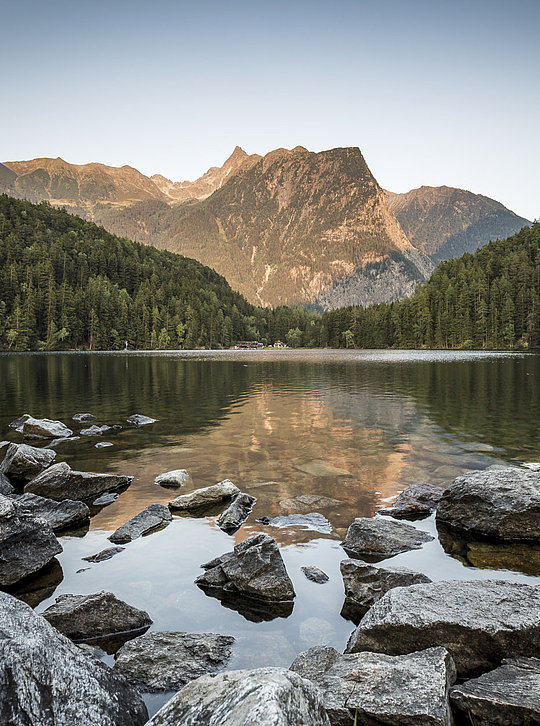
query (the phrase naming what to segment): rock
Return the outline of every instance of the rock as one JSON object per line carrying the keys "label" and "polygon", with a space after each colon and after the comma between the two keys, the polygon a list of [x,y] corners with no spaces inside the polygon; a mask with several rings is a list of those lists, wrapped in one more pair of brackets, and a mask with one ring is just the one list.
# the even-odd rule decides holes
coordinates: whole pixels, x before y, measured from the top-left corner
{"label": "rock", "polygon": [[215,672],[230,658],[232,645],[234,641],[233,637],[208,633],[194,634],[179,632],[154,632],[147,633],[128,642],[115,655],[115,668],[133,685],[143,692],[154,692],[178,690],[189,682],[207,673]]}
{"label": "rock", "polygon": [[10,423],[9,427],[15,430],[19,433],[23,433],[23,426],[25,422],[33,417],[26,413],[21,416]]}
{"label": "rock", "polygon": [[80,501],[64,500],[60,502],[29,493],[27,493],[13,500],[18,511],[25,512],[35,517],[38,517],[46,521],[54,532],[57,532],[69,528],[75,528],[84,524],[90,520],[90,511],[86,504]]}
{"label": "rock", "polygon": [[156,419],[139,414],[134,414],[127,419],[127,424],[137,427],[145,425],[151,424],[157,421]]}
{"label": "rock", "polygon": [[35,574],[30,577],[23,580],[16,585],[9,588],[9,592],[16,597],[35,609],[42,602],[52,596],[57,588],[63,580],[64,576],[62,568],[56,557]]}
{"label": "rock", "polygon": [[18,510],[10,498],[0,495],[0,587],[10,586],[39,571],[53,559],[55,555],[62,551],[62,547],[56,538],[50,526],[44,521]]}
{"label": "rock", "polygon": [[301,569],[307,579],[319,584],[326,583],[329,579],[328,575],[320,569],[314,566],[302,566]]}
{"label": "rock", "polygon": [[518,658],[503,661],[500,667],[473,680],[470,680],[451,689],[450,696],[453,708],[462,716],[465,723],[471,723],[475,726],[519,726],[540,724],[540,660],[536,658]]}
{"label": "rock", "polygon": [[434,539],[431,535],[407,524],[377,517],[372,518],[356,518],[349,527],[345,539],[342,543],[343,547],[350,556],[370,559],[375,561],[390,557],[409,550],[421,548],[424,543]]}
{"label": "rock", "polygon": [[127,543],[160,527],[167,526],[172,520],[172,516],[169,510],[165,505],[155,503],[148,506],[129,521],[117,528],[113,534],[108,537],[111,542],[119,544]]}
{"label": "rock", "polygon": [[87,436],[99,436],[111,429],[111,427],[106,425],[100,426],[93,425],[88,428],[80,430],[80,435]]}
{"label": "rock", "polygon": [[203,488],[200,488],[188,494],[178,496],[173,500],[169,502],[169,507],[174,510],[195,510],[210,507],[224,500],[229,499],[240,493],[240,491],[229,479],[225,479],[217,484]]}
{"label": "rock", "polygon": [[443,581],[396,588],[389,591],[371,607],[349,639],[346,652],[370,651],[398,655],[433,646],[445,646],[452,655],[460,676],[473,676],[497,666],[504,657],[533,656],[540,652],[540,589],[524,584],[486,580],[482,581]]}
{"label": "rock", "polygon": [[340,562],[340,568],[344,584],[345,594],[344,608],[348,618],[353,620],[358,619],[366,613],[369,608],[391,589],[397,587],[404,587],[415,584],[432,582],[427,576],[404,567],[394,566],[377,567],[357,560],[349,559]]}
{"label": "rock", "polygon": [[29,416],[22,425],[22,433],[25,439],[62,439],[73,435],[73,431],[66,426],[61,422],[57,420],[43,419],[36,419]]}
{"label": "rock", "polygon": [[124,547],[117,546],[113,547],[106,548],[98,553],[87,557],[81,558],[86,561],[94,563],[98,563],[109,559],[125,549]]}
{"label": "rock", "polygon": [[78,423],[84,423],[94,421],[96,420],[96,417],[90,413],[78,413],[78,414],[73,415],[72,420]]}
{"label": "rock", "polygon": [[12,443],[7,450],[4,459],[0,465],[0,472],[9,477],[12,481],[21,482],[26,482],[35,477],[54,462],[57,453],[51,449],[45,448],[39,448],[20,443],[20,445]]}
{"label": "rock", "polygon": [[22,602],[7,594],[0,592],[0,620],[1,624],[0,649],[0,723],[12,726],[69,726],[143,726],[148,716],[144,703],[134,688],[118,673],[96,659],[88,656],[51,626],[47,621]]}
{"label": "rock", "polygon": [[291,666],[292,670],[307,678],[312,679],[322,692],[328,717],[332,726],[349,726],[354,720],[358,725],[389,724],[396,726],[449,726],[453,723],[448,702],[448,690],[455,680],[455,667],[448,651],[440,647],[427,649],[407,655],[393,656],[367,652],[342,655],[327,647],[315,647],[298,656]]}
{"label": "rock", "polygon": [[95,448],[102,449],[100,448],[105,448],[113,446],[113,443],[109,442],[99,442],[95,444]]}
{"label": "rock", "polygon": [[147,612],[138,609],[118,599],[111,592],[100,592],[95,594],[85,595],[64,594],[58,597],[55,603],[45,610],[42,614],[44,618],[66,636],[75,641],[84,641],[97,639],[116,634],[141,631],[147,629],[153,622]]}
{"label": "rock", "polygon": [[2,440],[1,442],[0,440],[0,449],[4,447],[9,445],[11,442],[6,440]]}
{"label": "rock", "polygon": [[337,467],[329,462],[322,460],[316,459],[299,465],[295,465],[295,468],[303,472],[311,475],[315,477],[340,476],[351,476],[350,472],[344,469]]}
{"label": "rock", "polygon": [[102,495],[92,502],[92,506],[97,506],[99,507],[108,505],[114,502],[119,496],[118,492],[112,492],[110,493],[106,493]]}
{"label": "rock", "polygon": [[445,488],[435,485],[423,483],[418,483],[410,486],[400,493],[392,507],[379,510],[379,514],[391,516],[400,519],[409,519],[414,520],[424,518],[430,515],[435,510]]}
{"label": "rock", "polygon": [[535,541],[540,542],[540,473],[513,468],[487,472],[483,471],[472,472],[456,478],[452,484],[445,490],[437,511],[437,521],[466,532],[500,540]]}
{"label": "rock", "polygon": [[205,675],[189,683],[156,713],[146,726],[177,726],[191,724],[199,726],[299,726],[329,726],[322,697],[317,687],[294,672],[281,668],[261,668],[252,670],[229,671],[218,675]]}
{"label": "rock", "polygon": [[333,499],[316,495],[299,495],[292,498],[281,500],[279,503],[280,510],[285,514],[311,513],[315,509],[321,509],[340,506],[343,502]]}
{"label": "rock", "polygon": [[308,529],[327,534],[332,533],[332,526],[328,520],[321,513],[309,513],[307,514],[294,514],[286,516],[279,516],[272,518],[264,517],[256,520],[268,526],[280,528],[302,527]]}
{"label": "rock", "polygon": [[0,471],[0,495],[6,496],[11,494],[15,492],[15,487],[11,483],[9,479]]}
{"label": "rock", "polygon": [[177,470],[174,470],[160,474],[155,478],[154,483],[165,488],[180,488],[186,482],[190,475],[185,469],[181,469]]}
{"label": "rock", "polygon": [[232,534],[237,531],[250,514],[257,500],[256,498],[244,493],[240,493],[234,499],[225,511],[221,515],[218,519],[218,526],[228,534]]}
{"label": "rock", "polygon": [[48,468],[28,483],[24,491],[59,501],[67,499],[85,500],[109,491],[130,486],[133,476],[112,475],[97,473],[83,472],[72,470],[67,463],[61,462]]}
{"label": "rock", "polygon": [[535,472],[540,472],[540,462],[531,462],[529,463],[524,463],[523,462],[522,467]]}

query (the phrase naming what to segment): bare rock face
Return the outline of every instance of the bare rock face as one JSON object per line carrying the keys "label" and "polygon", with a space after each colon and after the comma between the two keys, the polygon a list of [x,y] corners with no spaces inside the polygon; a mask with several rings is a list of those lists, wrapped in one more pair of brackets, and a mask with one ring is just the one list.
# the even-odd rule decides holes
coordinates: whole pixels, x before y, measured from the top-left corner
{"label": "bare rock face", "polygon": [[7,476],[13,481],[26,483],[53,463],[57,453],[51,449],[34,447],[24,444],[10,444],[6,452],[4,459],[0,465],[0,471]]}
{"label": "bare rock face", "polygon": [[66,499],[85,500],[103,493],[126,487],[132,482],[133,476],[114,475],[75,471],[66,462],[61,462],[48,468],[28,483],[23,491],[59,501]]}
{"label": "bare rock face", "polygon": [[466,723],[471,723],[475,726],[532,726],[540,723],[540,660],[536,658],[505,659],[499,668],[454,687],[450,693],[452,706]]}
{"label": "bare rock face", "polygon": [[62,633],[71,639],[77,641],[83,641],[97,639],[116,634],[140,631],[146,629],[153,623],[147,612],[138,609],[118,599],[111,592],[101,592],[88,595],[77,595],[67,594],[59,596],[54,603],[41,614]]}
{"label": "bare rock face", "polygon": [[230,657],[234,638],[210,633],[196,634],[180,632],[159,632],[153,631],[136,638],[123,645],[115,656],[115,668],[133,685],[143,692],[153,692],[177,690],[198,677],[219,670]]}
{"label": "bare rock face", "polygon": [[0,495],[0,586],[5,587],[10,586],[39,571],[53,559],[55,555],[62,551],[62,547],[56,538],[50,526],[45,522],[17,509],[14,502],[8,497]]}
{"label": "bare rock face", "polygon": [[154,530],[168,525],[172,520],[172,516],[168,508],[164,505],[155,503],[150,505],[130,520],[118,528],[108,539],[115,544],[125,544],[137,538]]}
{"label": "bare rock face", "polygon": [[74,528],[85,524],[90,518],[90,511],[87,505],[80,501],[75,501],[66,499],[60,502],[35,495],[30,493],[26,493],[14,500],[17,510],[45,520],[54,532],[58,532],[70,528]]}
{"label": "bare rock face", "polygon": [[230,499],[241,492],[230,480],[226,479],[214,485],[198,489],[188,494],[178,496],[173,500],[169,502],[170,509],[174,510],[185,511],[201,509],[211,507],[225,500]]}
{"label": "bare rock face", "polygon": [[57,420],[43,419],[36,419],[29,416],[22,425],[22,431],[24,438],[31,439],[60,439],[69,437],[73,435],[73,431],[66,426],[61,422]]}
{"label": "bare rock face", "polygon": [[445,490],[437,511],[437,521],[465,532],[499,540],[508,540],[540,542],[540,472],[515,468],[493,471],[478,471],[469,473],[459,477]]}
{"label": "bare rock face", "polygon": [[448,699],[449,688],[455,681],[456,673],[453,661],[447,650],[441,647],[431,648],[406,655],[395,656],[366,652],[342,655],[329,647],[315,647],[299,655],[290,668],[305,678],[310,678],[322,691],[328,717],[332,726],[350,726],[355,718],[358,725],[388,724],[394,726],[453,726]]}
{"label": "bare rock face", "polygon": [[150,424],[155,423],[157,420],[147,416],[139,414],[134,414],[126,420],[129,425],[137,427]]}
{"label": "bare rock face", "polygon": [[86,726],[143,726],[148,718],[147,710],[140,696],[122,676],[101,662],[85,654],[27,605],[10,595],[0,592],[0,723],[16,726],[72,726],[77,723]]}
{"label": "bare rock face", "polygon": [[221,515],[218,520],[218,526],[228,534],[232,534],[237,531],[250,514],[257,500],[256,498],[244,493],[240,493],[234,499],[225,511]]}
{"label": "bare rock face", "polygon": [[349,639],[346,652],[352,653],[368,651],[397,655],[413,652],[419,649],[437,646],[445,647],[452,654],[459,676],[474,676],[498,665],[504,657],[533,657],[540,651],[540,589],[524,584],[485,580],[481,581],[443,581],[396,588],[389,591],[369,610]]}
{"label": "bare rock face", "polygon": [[282,668],[261,668],[253,670],[230,671],[216,675],[206,675],[191,682],[180,691],[148,722],[148,726],[176,726],[191,724],[199,726],[247,726],[253,724],[259,726],[329,726],[321,693],[312,683],[295,673]]}
{"label": "bare rock face", "polygon": [[444,492],[444,488],[439,486],[425,483],[417,483],[408,487],[402,492],[399,495],[391,508],[381,509],[378,513],[384,515],[391,516],[398,519],[408,519],[413,520],[425,518],[431,514],[436,508]]}
{"label": "bare rock face", "polygon": [[184,469],[177,470],[174,470],[160,474],[155,478],[154,483],[165,488],[180,488],[189,478],[189,473]]}
{"label": "bare rock face", "polygon": [[421,548],[423,544],[434,539],[431,535],[407,524],[384,519],[377,517],[372,518],[356,518],[350,526],[342,545],[348,554],[353,557],[358,557],[375,561],[390,557],[409,550]]}

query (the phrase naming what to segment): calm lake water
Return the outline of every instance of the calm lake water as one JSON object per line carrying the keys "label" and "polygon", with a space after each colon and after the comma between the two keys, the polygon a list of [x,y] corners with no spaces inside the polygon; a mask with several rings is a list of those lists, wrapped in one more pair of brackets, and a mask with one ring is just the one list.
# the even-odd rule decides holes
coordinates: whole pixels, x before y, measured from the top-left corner
{"label": "calm lake water", "polygon": [[[0,354],[0,439],[21,441],[7,425],[22,413],[62,420],[77,432],[83,427],[70,421],[74,413],[89,411],[103,424],[122,424],[134,412],[157,418],[157,423],[137,429],[127,427],[102,437],[114,446],[97,450],[95,436],[57,444],[57,461],[65,460],[75,469],[134,475],[133,485],[94,516],[88,531],[61,537],[63,548],[58,567],[23,596],[41,612],[61,593],[89,593],[105,589],[151,614],[154,629],[229,634],[237,638],[229,668],[290,664],[297,653],[320,643],[343,649],[354,625],[340,615],[344,591],[338,565],[346,556],[339,543],[353,518],[373,515],[409,484],[420,481],[446,485],[464,471],[540,460],[540,356],[530,354],[380,351],[282,351]],[[232,549],[233,545],[262,530],[277,539],[297,594],[291,616],[255,623],[203,593],[192,581],[201,573],[200,564]],[[108,534],[153,501],[165,504],[177,494],[153,484],[157,474],[177,468],[186,468],[192,477],[182,493],[228,478],[258,500],[250,518],[234,536],[225,535],[216,525],[217,515],[198,518],[177,517],[169,527],[128,544],[123,552],[106,562],[90,564],[80,559],[109,546]],[[496,548],[480,543],[445,543],[448,553],[436,539],[421,549],[391,559],[439,579],[492,577],[540,583],[540,557],[537,551],[511,547]],[[301,511],[296,496],[323,495],[328,501],[314,509],[329,518],[333,532],[326,534],[300,528],[276,529],[257,523],[256,518]],[[331,577],[324,586],[307,581],[299,567],[315,564]],[[152,712],[168,698],[162,694],[146,698]],[[433,517],[414,525],[436,533]]]}

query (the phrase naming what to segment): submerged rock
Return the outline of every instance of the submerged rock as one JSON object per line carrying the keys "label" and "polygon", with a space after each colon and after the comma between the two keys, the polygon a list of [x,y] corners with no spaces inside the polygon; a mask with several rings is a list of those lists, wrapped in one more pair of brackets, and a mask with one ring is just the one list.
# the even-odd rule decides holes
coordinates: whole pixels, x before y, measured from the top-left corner
{"label": "submerged rock", "polygon": [[45,520],[50,526],[55,533],[68,528],[74,528],[84,524],[90,520],[90,511],[86,504],[80,501],[64,500],[60,502],[29,493],[27,493],[13,500],[18,511],[22,511]]}
{"label": "submerged rock", "polygon": [[159,475],[155,478],[154,483],[165,488],[181,488],[191,475],[184,469],[179,469],[163,473]]}
{"label": "submerged rock", "polygon": [[26,485],[25,491],[59,501],[67,499],[85,500],[112,490],[126,487],[133,481],[133,476],[114,475],[97,473],[74,471],[66,462],[61,462],[48,468]]}
{"label": "submerged rock", "polygon": [[148,726],[176,726],[191,724],[199,726],[247,726],[253,724],[259,726],[329,726],[321,694],[311,682],[284,668],[261,668],[252,670],[229,671],[218,675],[205,675],[189,683],[178,693],[148,722]]}
{"label": "submerged rock", "polygon": [[15,492],[15,488],[7,477],[0,471],[0,494],[5,496],[13,494]]}
{"label": "submerged rock", "polygon": [[198,489],[188,494],[178,496],[173,500],[169,502],[169,507],[174,510],[182,510],[186,511],[207,508],[212,506],[225,500],[230,499],[241,492],[228,478],[214,485]]}
{"label": "submerged rock", "polygon": [[2,634],[0,643],[0,723],[5,724],[32,726],[71,726],[143,726],[148,718],[147,710],[140,696],[121,675],[96,659],[88,656],[51,626],[47,621],[18,599],[0,591],[0,619]]}
{"label": "submerged rock", "polygon": [[107,560],[111,558],[115,555],[124,550],[126,548],[119,546],[107,548],[93,555],[87,557],[83,557],[82,559],[89,562],[94,563],[98,563]]}
{"label": "submerged rock", "polygon": [[93,640],[116,634],[141,631],[147,629],[153,622],[147,612],[138,609],[120,600],[113,594],[109,592],[101,592],[88,595],[81,595],[65,594],[56,598],[56,602],[42,613],[43,617],[62,633],[71,639],[77,641]]}
{"label": "submerged rock", "polygon": [[0,465],[0,472],[4,474],[13,481],[26,483],[52,464],[56,456],[56,452],[52,449],[35,447],[24,444],[19,445],[12,443],[7,450],[4,459]]}
{"label": "submerged rock", "polygon": [[437,511],[437,521],[460,530],[499,540],[540,541],[540,473],[514,468],[508,469],[487,472],[483,471],[472,472],[456,478],[452,484],[445,490]]}
{"label": "submerged rock", "polygon": [[324,509],[339,506],[343,503],[339,500],[317,495],[299,495],[295,497],[282,500],[279,503],[280,510],[286,515],[293,514],[304,514],[312,512],[316,509]]}
{"label": "submerged rock", "polygon": [[389,591],[371,607],[349,639],[346,652],[370,651],[398,655],[433,646],[444,646],[450,651],[460,676],[473,676],[497,665],[504,657],[533,656],[540,652],[540,589],[524,584],[487,580],[483,581],[443,581],[396,588]]}
{"label": "submerged rock", "polygon": [[172,520],[172,516],[169,510],[165,505],[155,503],[148,506],[130,520],[121,526],[108,538],[111,542],[119,544],[127,543],[158,528],[168,525]]}
{"label": "submerged rock", "polygon": [[146,416],[139,414],[134,414],[126,420],[129,425],[137,427],[145,425],[151,424],[157,421],[156,419]]}
{"label": "submerged rock", "polygon": [[425,483],[418,483],[410,486],[400,493],[392,507],[379,510],[379,514],[390,516],[399,519],[407,519],[414,520],[424,518],[430,515],[436,508],[444,492],[444,488],[439,486]]}
{"label": "submerged rock", "polygon": [[355,720],[358,725],[389,724],[396,726],[449,726],[453,724],[448,701],[448,690],[455,680],[455,669],[452,659],[447,650],[441,647],[431,648],[406,655],[394,656],[366,652],[342,655],[332,648],[315,647],[299,655],[290,668],[305,678],[310,678],[322,691],[328,717],[332,726],[349,726]]}
{"label": "submerged rock", "polygon": [[108,505],[114,502],[119,496],[118,492],[109,492],[102,495],[92,502],[92,505],[95,506],[100,507]]}
{"label": "submerged rock", "polygon": [[257,500],[256,498],[244,493],[240,493],[234,499],[225,511],[221,515],[218,519],[218,526],[228,534],[232,534],[237,531],[250,514]]}
{"label": "submerged rock", "polygon": [[317,567],[313,566],[302,566],[301,569],[307,579],[316,583],[321,584],[328,582],[329,578],[327,574]]}
{"label": "submerged rock", "polygon": [[423,544],[434,539],[431,535],[412,526],[407,524],[377,517],[372,518],[356,518],[349,527],[345,539],[342,543],[343,547],[350,556],[370,559],[375,561],[390,557],[409,550],[421,548]]}
{"label": "submerged rock", "polygon": [[22,425],[22,433],[24,438],[33,439],[61,439],[73,436],[73,431],[66,426],[61,422],[57,420],[43,419],[36,419],[29,416]]}
{"label": "submerged rock", "polygon": [[100,436],[107,431],[111,430],[111,427],[106,425],[100,426],[92,425],[91,427],[80,430],[80,434],[84,436]]}
{"label": "submerged rock", "polygon": [[205,674],[217,671],[230,658],[232,645],[234,641],[233,637],[209,633],[197,634],[170,631],[160,632],[153,631],[129,641],[115,655],[115,668],[131,683],[144,692],[152,692],[178,690],[189,682]]}
{"label": "submerged rock", "polygon": [[295,514],[284,516],[279,516],[272,518],[264,517],[256,520],[268,526],[280,528],[302,527],[308,529],[322,533],[329,534],[332,532],[332,525],[324,515],[312,512],[305,514]]}
{"label": "submerged rock", "polygon": [[73,415],[72,420],[78,423],[84,423],[94,421],[96,420],[96,417],[90,413],[78,413],[78,414]]}
{"label": "submerged rock", "polygon": [[503,661],[500,667],[477,678],[454,687],[450,693],[452,706],[467,723],[471,723],[475,726],[519,726],[540,724],[540,660],[536,658],[518,658]]}
{"label": "submerged rock", "polygon": [[39,571],[53,559],[62,549],[51,528],[46,522],[17,509],[14,502],[8,497],[0,495],[0,587],[10,586]]}

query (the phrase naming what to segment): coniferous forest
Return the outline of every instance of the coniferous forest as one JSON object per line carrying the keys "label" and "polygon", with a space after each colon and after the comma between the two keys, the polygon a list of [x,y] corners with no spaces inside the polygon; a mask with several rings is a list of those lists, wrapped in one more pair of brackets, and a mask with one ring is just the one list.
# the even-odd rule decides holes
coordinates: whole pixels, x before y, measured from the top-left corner
{"label": "coniferous forest", "polygon": [[539,222],[504,240],[492,242],[475,253],[441,263],[429,281],[418,287],[413,297],[393,303],[333,310],[320,315],[298,307],[260,308],[249,304],[241,295],[233,291],[223,277],[194,260],[117,237],[95,225],[43,203],[37,205],[2,195],[0,199],[0,348],[9,350],[120,349],[126,347],[142,349],[215,348],[228,347],[240,340],[257,340],[270,345],[281,339],[291,347],[430,348],[540,348],[540,226]]}

